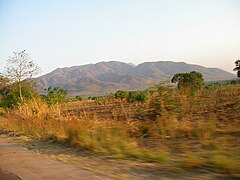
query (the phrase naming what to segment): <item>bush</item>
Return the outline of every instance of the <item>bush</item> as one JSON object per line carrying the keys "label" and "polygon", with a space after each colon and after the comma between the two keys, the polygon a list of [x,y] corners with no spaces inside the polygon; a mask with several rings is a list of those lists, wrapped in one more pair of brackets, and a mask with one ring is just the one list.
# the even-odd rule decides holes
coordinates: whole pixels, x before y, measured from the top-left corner
{"label": "bush", "polygon": [[128,95],[127,101],[130,102],[134,102],[139,101],[143,102],[147,100],[147,97],[145,92],[139,91],[130,91]]}
{"label": "bush", "polygon": [[122,90],[118,90],[115,94],[115,98],[118,98],[123,99],[128,97],[128,91]]}
{"label": "bush", "polygon": [[83,98],[82,97],[77,95],[75,98],[76,100],[81,101],[82,101]]}
{"label": "bush", "polygon": [[49,87],[47,90],[48,92],[47,96],[44,97],[44,98],[48,104],[52,105],[53,104],[62,103],[66,101],[67,99],[67,91],[63,89],[58,87],[54,87],[54,88]]}
{"label": "bush", "polygon": [[[1,107],[5,108],[9,108],[13,107],[22,102],[20,98],[20,96],[18,88],[14,85],[6,91],[0,104]],[[32,87],[26,84],[22,86],[22,95],[25,101],[26,100],[30,99],[34,96],[38,96],[37,95],[34,91]]]}
{"label": "bush", "polygon": [[203,87],[204,83],[203,75],[201,73],[194,71],[193,71],[189,73],[178,73],[174,75],[172,79],[171,78],[172,83],[178,83],[178,88],[181,92],[185,94],[189,94],[194,95],[196,91],[200,90]]}

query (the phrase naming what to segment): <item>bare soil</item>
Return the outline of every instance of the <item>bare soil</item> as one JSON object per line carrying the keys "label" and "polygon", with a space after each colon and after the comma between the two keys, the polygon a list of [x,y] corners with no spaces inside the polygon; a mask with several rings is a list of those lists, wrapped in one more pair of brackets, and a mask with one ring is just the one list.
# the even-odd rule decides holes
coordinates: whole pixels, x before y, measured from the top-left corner
{"label": "bare soil", "polygon": [[8,180],[10,179],[15,180],[19,179],[28,180],[49,179],[54,180],[54,179],[58,180],[63,179],[87,179],[91,180],[102,179],[112,179],[108,177],[97,173],[96,173],[63,163],[44,156],[38,153],[31,151],[26,148],[14,143],[9,143],[5,141],[7,140],[0,139],[0,168],[2,169],[0,172],[0,180],[6,179]]}

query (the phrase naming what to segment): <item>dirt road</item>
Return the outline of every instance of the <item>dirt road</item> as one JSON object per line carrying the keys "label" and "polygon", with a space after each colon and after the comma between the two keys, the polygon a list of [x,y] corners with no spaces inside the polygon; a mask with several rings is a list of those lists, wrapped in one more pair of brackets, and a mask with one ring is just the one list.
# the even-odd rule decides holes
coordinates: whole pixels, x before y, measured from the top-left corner
{"label": "dirt road", "polygon": [[60,179],[67,180],[80,180],[85,179],[90,180],[107,179],[111,178],[95,173],[69,165],[65,164],[61,162],[50,159],[37,153],[31,151],[27,149],[16,144],[10,143],[5,142],[4,140],[0,139],[0,180],[16,179],[31,180],[43,180],[41,179],[48,180],[62,180]]}

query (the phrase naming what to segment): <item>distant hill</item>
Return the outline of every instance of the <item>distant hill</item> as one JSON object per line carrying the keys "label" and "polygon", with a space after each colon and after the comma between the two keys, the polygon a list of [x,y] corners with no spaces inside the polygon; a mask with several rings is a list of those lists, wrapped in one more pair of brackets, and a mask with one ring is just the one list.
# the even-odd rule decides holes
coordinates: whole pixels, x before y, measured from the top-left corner
{"label": "distant hill", "polygon": [[145,62],[136,66],[130,63],[126,63],[115,61],[108,62],[101,62],[94,64],[90,64],[86,65],[69,67],[63,68],[59,68],[45,75],[35,78],[42,90],[49,87],[49,86],[53,87],[58,86],[63,88],[67,90],[71,96],[84,94],[88,95],[95,94],[100,94],[105,92],[114,91],[120,89],[140,89],[145,88],[150,85],[158,82],[164,80],[170,81],[171,77],[176,73],[184,72],[197,71],[202,73],[206,81],[226,80],[235,78],[235,75],[232,74],[217,68],[207,68],[202,66],[184,63],[184,62],[161,61],[155,62]]}

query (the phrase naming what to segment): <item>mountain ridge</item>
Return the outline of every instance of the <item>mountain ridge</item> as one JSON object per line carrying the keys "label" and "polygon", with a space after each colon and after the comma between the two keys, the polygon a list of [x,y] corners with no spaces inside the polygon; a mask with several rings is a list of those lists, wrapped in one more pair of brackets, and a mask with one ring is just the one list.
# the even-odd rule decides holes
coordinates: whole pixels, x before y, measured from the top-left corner
{"label": "mountain ridge", "polygon": [[144,62],[135,66],[134,64],[130,63],[126,63],[118,61],[103,61],[95,64],[90,64],[60,68],[58,68],[49,73],[39,77],[35,79],[38,84],[40,89],[45,89],[49,87],[49,86],[53,87],[58,86],[67,90],[71,96],[78,95],[100,94],[105,92],[114,91],[120,89],[141,89],[145,88],[151,84],[158,83],[163,80],[169,81],[174,74],[184,72],[197,71],[203,74],[205,81],[225,80],[232,79],[236,77],[234,75],[223,70],[216,68],[208,68],[203,66],[192,64],[188,64],[184,62],[160,61]]}

